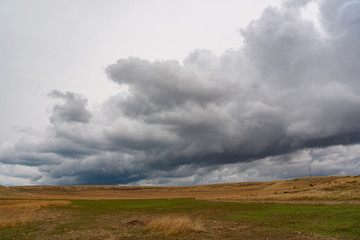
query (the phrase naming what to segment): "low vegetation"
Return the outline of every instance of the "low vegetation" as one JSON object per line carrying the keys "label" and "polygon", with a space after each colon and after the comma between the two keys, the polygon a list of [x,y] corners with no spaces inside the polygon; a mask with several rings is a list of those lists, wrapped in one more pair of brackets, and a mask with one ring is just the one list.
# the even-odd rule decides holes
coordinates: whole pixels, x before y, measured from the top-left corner
{"label": "low vegetation", "polygon": [[126,239],[185,239],[189,240],[202,239],[253,239],[285,239],[298,240],[302,239],[345,240],[360,239],[360,176],[334,176],[330,177],[307,178],[270,182],[253,182],[177,187],[140,187],[118,186],[42,186],[0,187],[0,239],[13,240],[35,240]]}
{"label": "low vegetation", "polygon": [[0,198],[50,199],[150,199],[173,198],[193,198],[210,200],[253,201],[324,201],[358,201],[360,204],[360,176],[331,176],[327,177],[302,178],[280,181],[258,182],[229,183],[195,186],[165,187],[141,186],[37,186],[29,186],[9,187],[5,189],[0,189]]}
{"label": "low vegetation", "polygon": [[249,203],[210,201],[191,199],[147,199],[143,200],[72,200],[70,205],[46,208],[48,217],[57,213],[57,218],[47,219],[40,219],[22,224],[0,228],[0,239],[14,240],[19,239],[29,240],[40,239],[59,239],[63,240],[78,239],[142,239],[146,240],[157,239],[237,239],[287,239],[291,240],[306,239],[339,239],[343,240],[360,239],[360,204],[339,204],[335,205],[321,204],[295,204],[273,203]]}
{"label": "low vegetation", "polygon": [[205,231],[205,229],[203,225],[199,219],[193,219],[188,216],[184,215],[181,216],[177,215],[167,215],[152,219],[147,223],[146,228],[145,229],[158,231],[163,232],[165,236],[174,235],[176,235],[181,233],[194,232],[198,232]]}
{"label": "low vegetation", "polygon": [[41,211],[41,208],[48,207],[65,206],[71,203],[70,201],[42,201],[20,200],[0,200],[0,227],[6,227],[13,226],[30,222],[38,221],[47,219],[47,211]]}

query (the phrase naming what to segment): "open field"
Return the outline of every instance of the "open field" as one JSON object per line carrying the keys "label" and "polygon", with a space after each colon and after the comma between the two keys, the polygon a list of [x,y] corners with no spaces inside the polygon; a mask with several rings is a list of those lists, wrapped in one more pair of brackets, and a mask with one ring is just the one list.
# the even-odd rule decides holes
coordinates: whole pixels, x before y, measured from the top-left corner
{"label": "open field", "polygon": [[220,184],[212,185],[180,187],[137,187],[115,186],[50,186],[0,187],[0,239],[8,240],[17,239],[33,240],[42,239],[175,239],[347,239],[360,239],[360,176],[347,176],[340,177],[304,178],[285,181]]}
{"label": "open field", "polygon": [[78,186],[74,185],[64,186],[24,186],[0,188],[0,198],[23,199],[150,199],[173,198],[194,198],[198,199],[230,201],[234,200],[249,201],[318,201],[348,201],[360,202],[360,176],[331,176],[327,177],[301,178],[290,180],[266,182],[253,182],[233,183],[193,186],[170,187],[134,186]]}
{"label": "open field", "polygon": [[0,227],[6,227],[13,226],[43,219],[46,219],[47,217],[46,211],[39,209],[46,207],[64,206],[72,203],[69,201],[48,201],[26,200],[0,200]]}
{"label": "open field", "polygon": [[26,240],[55,239],[67,240],[74,239],[191,239],[299,239],[360,239],[360,205],[355,204],[327,205],[294,204],[262,203],[219,202],[191,199],[157,199],[151,200],[71,200],[72,204],[66,206],[56,207],[46,209],[48,217],[31,222],[10,227],[0,228],[0,239],[22,239]]}

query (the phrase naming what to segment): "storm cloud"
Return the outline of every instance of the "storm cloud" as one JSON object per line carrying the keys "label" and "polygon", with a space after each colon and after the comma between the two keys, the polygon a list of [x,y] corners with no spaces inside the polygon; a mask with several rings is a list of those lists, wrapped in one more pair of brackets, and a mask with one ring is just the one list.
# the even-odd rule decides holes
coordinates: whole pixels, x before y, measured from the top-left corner
{"label": "storm cloud", "polygon": [[[360,135],[360,2],[356,0],[328,0],[326,1],[287,1],[279,8],[270,7],[264,10],[260,18],[251,22],[247,28],[239,30],[244,43],[237,49],[230,49],[219,56],[209,50],[201,49],[191,52],[182,64],[174,60],[153,62],[133,57],[122,59],[106,67],[105,73],[111,81],[119,85],[119,92],[97,107],[89,107],[85,96],[70,92],[64,93],[54,90],[49,95],[59,100],[51,112],[49,129],[42,139],[23,139],[13,146],[5,146],[0,149],[0,170],[14,168],[16,173],[21,166],[33,172],[30,183],[43,184],[137,184],[174,185],[208,183],[227,181],[281,179],[308,175],[307,162],[313,163],[315,175],[343,174],[357,174],[354,168],[359,166],[358,158]],[[313,2],[317,2],[319,9],[319,26],[302,15],[303,8]],[[17,178],[19,174],[11,176]]]}

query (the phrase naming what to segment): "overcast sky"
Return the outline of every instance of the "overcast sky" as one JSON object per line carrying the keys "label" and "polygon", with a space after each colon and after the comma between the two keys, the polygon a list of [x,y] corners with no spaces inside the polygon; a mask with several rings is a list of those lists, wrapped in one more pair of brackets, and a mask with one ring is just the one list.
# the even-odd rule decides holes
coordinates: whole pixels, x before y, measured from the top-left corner
{"label": "overcast sky", "polygon": [[243,181],[273,180],[309,176],[309,165],[314,176],[360,174],[360,44],[360,0],[271,0],[240,1],[162,0],[147,1],[143,0],[70,0],[0,0],[0,97],[0,185],[59,184],[183,185]]}

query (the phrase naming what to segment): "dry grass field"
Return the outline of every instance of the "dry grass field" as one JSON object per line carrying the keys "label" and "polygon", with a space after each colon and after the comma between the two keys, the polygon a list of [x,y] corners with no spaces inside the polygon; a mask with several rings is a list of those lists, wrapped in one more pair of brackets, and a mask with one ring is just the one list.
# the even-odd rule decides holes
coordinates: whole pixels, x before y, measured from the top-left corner
{"label": "dry grass field", "polygon": [[334,239],[343,240],[360,239],[360,176],[333,176],[327,177],[302,178],[290,180],[269,182],[254,182],[175,187],[166,187],[94,186],[36,186],[0,187],[0,240],[12,240],[19,239],[30,240],[57,239],[62,240],[79,239],[106,239],[110,240],[121,239],[230,239],[300,239]]}
{"label": "dry grass field", "polygon": [[[65,206],[71,203],[70,201],[50,201],[28,200],[0,200],[0,227],[5,227],[14,226],[19,224],[23,224],[29,222],[42,220],[47,219],[49,215],[47,211],[40,208],[49,207]],[[55,216],[51,213],[52,217]]]}
{"label": "dry grass field", "polygon": [[296,201],[330,201],[339,202],[360,201],[360,176],[330,176],[328,177],[323,177],[301,178],[290,180],[266,182],[253,182],[233,183],[193,186],[165,187],[139,186],[91,186],[78,186],[74,185],[64,186],[26,186],[2,187],[0,190],[0,198],[25,199],[153,199],[176,198],[192,198],[208,200],[235,201],[287,201],[291,202]]}
{"label": "dry grass field", "polygon": [[199,219],[193,219],[188,216],[184,215],[172,215],[168,214],[170,215],[165,215],[160,217],[154,218],[144,222],[146,222],[146,229],[151,230],[159,231],[163,233],[164,233],[165,236],[176,235],[181,233],[194,232],[199,232],[206,231],[205,228],[202,223]]}

